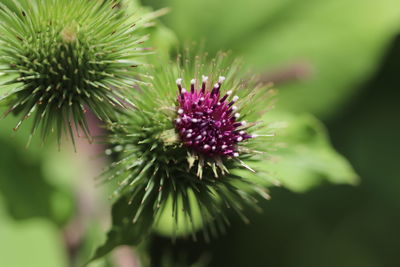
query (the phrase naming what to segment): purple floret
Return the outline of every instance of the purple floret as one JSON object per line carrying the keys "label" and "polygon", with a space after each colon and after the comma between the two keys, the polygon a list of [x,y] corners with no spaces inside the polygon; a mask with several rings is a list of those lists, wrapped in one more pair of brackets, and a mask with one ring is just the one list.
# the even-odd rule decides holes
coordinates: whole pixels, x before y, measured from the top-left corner
{"label": "purple floret", "polygon": [[178,115],[175,124],[178,133],[183,143],[194,150],[208,156],[231,156],[235,157],[239,156],[236,144],[253,137],[240,128],[246,125],[246,121],[241,122],[237,121],[241,114],[235,112],[238,108],[233,104],[239,99],[236,95],[229,101],[232,92],[228,91],[224,96],[220,97],[220,90],[222,83],[226,78],[220,77],[218,82],[216,83],[211,91],[206,90],[208,78],[203,76],[203,80],[201,89],[195,89],[195,80],[191,80],[191,88],[189,93],[185,88],[182,88],[182,79],[177,80],[178,90],[178,100],[179,106],[177,111]]}

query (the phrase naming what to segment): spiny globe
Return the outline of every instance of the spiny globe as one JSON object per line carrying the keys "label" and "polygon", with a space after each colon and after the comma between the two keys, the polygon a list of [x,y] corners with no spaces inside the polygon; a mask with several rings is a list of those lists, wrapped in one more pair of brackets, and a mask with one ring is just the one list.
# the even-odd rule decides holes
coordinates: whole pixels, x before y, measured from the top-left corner
{"label": "spiny globe", "polygon": [[271,179],[264,173],[259,173],[252,167],[253,163],[268,160],[268,152],[273,146],[273,132],[258,118],[269,109],[274,90],[256,83],[255,77],[244,78],[239,61],[230,60],[226,53],[221,53],[213,60],[206,55],[198,56],[193,59],[185,59],[177,65],[169,63],[148,72],[155,78],[147,85],[141,85],[133,94],[135,109],[120,115],[117,123],[107,125],[111,133],[108,140],[111,148],[106,151],[108,155],[115,154],[114,161],[104,174],[109,179],[117,179],[119,185],[114,195],[129,199],[134,211],[133,223],[142,215],[144,209],[152,209],[155,226],[171,213],[176,229],[179,225],[188,228],[182,232],[191,233],[202,227],[205,239],[224,230],[229,221],[228,211],[232,210],[247,222],[244,212],[244,206],[257,207],[255,195],[267,196],[264,180]]}
{"label": "spiny globe", "polygon": [[86,136],[90,137],[89,129],[86,122],[85,113],[89,109],[102,121],[111,121],[117,111],[129,104],[124,92],[135,84],[137,76],[135,69],[139,63],[137,58],[143,54],[145,49],[140,44],[147,38],[139,33],[145,21],[138,20],[137,24],[128,23],[128,17],[119,10],[112,1],[68,0],[25,0],[13,2],[12,10],[0,2],[0,73],[4,74],[0,88],[10,89],[0,100],[6,101],[9,107],[6,115],[11,112],[22,117],[15,129],[19,128],[22,122],[34,114],[31,137],[41,125],[42,137],[46,138],[49,133],[56,131],[59,140],[63,133],[69,133],[72,139],[80,127]]}
{"label": "spiny globe", "polygon": [[234,113],[239,108],[233,104],[240,98],[235,95],[232,100],[228,100],[233,91],[227,91],[225,95],[221,97],[220,90],[225,77],[221,76],[211,91],[206,91],[208,77],[203,75],[202,80],[201,90],[196,90],[196,80],[192,78],[189,92],[184,88],[182,88],[182,78],[177,79],[178,93],[178,102],[180,107],[178,110],[178,117],[175,121],[175,126],[182,142],[187,146],[202,154],[210,156],[239,156],[237,149],[238,143],[253,137],[245,131],[246,121],[238,122],[241,113]]}

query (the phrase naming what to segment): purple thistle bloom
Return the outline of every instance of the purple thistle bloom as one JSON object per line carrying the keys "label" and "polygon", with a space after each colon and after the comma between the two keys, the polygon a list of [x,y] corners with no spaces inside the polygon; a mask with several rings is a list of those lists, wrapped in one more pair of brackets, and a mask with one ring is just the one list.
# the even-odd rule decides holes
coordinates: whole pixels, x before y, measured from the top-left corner
{"label": "purple thistle bloom", "polygon": [[177,79],[179,108],[177,109],[178,117],[175,123],[176,129],[183,143],[187,146],[205,155],[212,156],[217,155],[238,157],[237,144],[252,137],[241,128],[246,125],[246,121],[238,122],[237,120],[241,115],[235,112],[238,108],[233,104],[240,98],[236,96],[229,100],[232,91],[228,91],[222,98],[220,94],[221,85],[226,78],[221,76],[211,91],[206,90],[208,77],[203,76],[202,86],[200,90],[195,88],[196,80],[191,80],[191,88],[189,93],[185,88],[182,88],[182,79]]}

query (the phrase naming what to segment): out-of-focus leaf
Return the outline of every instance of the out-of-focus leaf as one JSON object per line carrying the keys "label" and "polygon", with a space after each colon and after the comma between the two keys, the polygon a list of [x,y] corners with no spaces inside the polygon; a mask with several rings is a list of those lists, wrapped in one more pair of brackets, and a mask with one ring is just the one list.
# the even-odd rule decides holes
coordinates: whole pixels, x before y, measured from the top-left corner
{"label": "out-of-focus leaf", "polygon": [[150,43],[156,52],[154,56],[156,57],[157,62],[165,62],[169,59],[169,55],[178,45],[178,41],[175,33],[160,22],[157,22],[157,27],[150,29]]}
{"label": "out-of-focus leaf", "polygon": [[[178,45],[178,40],[174,32],[163,24],[160,19],[155,19],[151,27],[145,28],[145,33],[149,35],[149,40],[145,43],[150,49],[155,51],[156,62],[160,62],[160,58],[164,60],[163,62],[169,59],[169,55]],[[143,6],[140,0],[122,0],[122,8],[125,8],[128,16],[130,16],[139,12],[144,16],[148,16],[152,14],[156,14],[156,17],[164,18],[165,14],[169,13],[169,9],[164,6],[154,9],[148,6]],[[146,59],[153,58],[152,56],[147,56]]]}
{"label": "out-of-focus leaf", "polygon": [[[30,139],[30,135],[32,122],[32,118],[28,118],[20,128],[16,131],[13,130],[17,125],[20,119],[10,115],[3,119],[3,114],[5,114],[8,109],[0,105],[0,138],[4,140],[8,143],[11,143],[19,148],[19,149],[25,153],[21,153],[27,156],[25,157],[38,158],[42,154],[43,150],[54,146],[53,138],[47,142],[46,146],[44,146],[39,138],[34,138]],[[1,88],[0,90],[0,96],[1,94]]]}
{"label": "out-of-focus leaf", "polygon": [[341,108],[346,98],[353,95],[353,91],[376,69],[383,52],[400,28],[400,2],[391,0],[378,1],[370,0],[345,0],[327,1],[310,0],[306,1],[297,1],[286,8],[265,33],[255,36],[248,40],[249,45],[246,49],[242,49],[249,61],[270,70],[277,67],[290,68],[291,63],[304,62],[312,69],[311,77],[300,83],[291,84],[282,88],[280,108],[285,110],[306,111],[323,116],[327,116]]}
{"label": "out-of-focus leaf", "polygon": [[57,224],[61,224],[66,221],[70,214],[72,201],[67,193],[56,187],[45,180],[42,172],[40,163],[37,159],[30,157],[30,155],[24,153],[24,148],[17,145],[0,137],[0,193],[3,197],[5,206],[11,216],[16,219],[27,219],[33,217],[41,217],[49,219]]}
{"label": "out-of-focus leaf", "polygon": [[[29,148],[25,148],[29,138],[30,127],[21,128],[17,133],[12,130],[18,121],[10,115],[7,119],[0,120],[0,191],[0,196],[3,196],[3,202],[10,215],[15,219],[26,219],[34,217],[39,217],[46,218],[58,224],[62,224],[66,222],[72,213],[73,200],[72,195],[66,188],[57,186],[49,181],[42,169],[45,154],[42,152],[46,149],[38,144],[38,140],[34,140]],[[5,111],[0,109],[0,115]],[[46,148],[52,147],[49,144]]]}
{"label": "out-of-focus leaf", "polygon": [[337,152],[334,149],[330,143],[327,133],[324,127],[315,117],[305,114],[299,115],[272,113],[265,115],[266,121],[284,121],[288,127],[277,130],[277,143],[278,149],[274,154],[276,158],[272,163],[265,164],[258,164],[257,168],[278,178],[285,187],[293,191],[302,192],[307,190],[324,182],[328,182],[338,184],[356,184],[359,178],[347,160]]}
{"label": "out-of-focus leaf", "polygon": [[67,266],[66,256],[63,251],[64,249],[60,239],[60,235],[54,225],[42,219],[33,219],[28,221],[18,222],[10,219],[4,214],[2,205],[0,205],[0,266],[9,267],[29,266],[30,267],[60,267]]}
{"label": "out-of-focus leaf", "polygon": [[133,205],[140,205],[140,203],[136,201],[129,202],[130,197],[121,197],[113,204],[112,211],[112,224],[111,229],[107,234],[105,243],[96,249],[95,253],[89,263],[106,255],[118,246],[125,245],[134,246],[139,244],[146,236],[150,231],[153,221],[153,213],[152,209],[145,209],[137,221],[133,224],[133,219],[135,216],[136,207],[135,209]]}
{"label": "out-of-focus leaf", "polygon": [[[232,49],[238,54],[243,55],[249,64],[262,72],[274,72],[281,69],[287,70],[287,79],[296,79],[292,69],[293,65],[302,62],[306,69],[311,68],[311,76],[304,81],[281,86],[280,109],[287,111],[310,112],[321,117],[330,115],[337,110],[363,81],[374,71],[387,45],[400,28],[400,2],[396,0],[339,0],[331,1],[309,0],[300,1],[288,0],[252,0],[248,1],[236,0],[166,0],[161,4],[172,7],[172,12],[166,18],[167,25],[177,32],[178,37],[183,40],[199,40],[206,39],[206,50],[212,52],[224,49]],[[281,76],[285,76],[285,70]]]}

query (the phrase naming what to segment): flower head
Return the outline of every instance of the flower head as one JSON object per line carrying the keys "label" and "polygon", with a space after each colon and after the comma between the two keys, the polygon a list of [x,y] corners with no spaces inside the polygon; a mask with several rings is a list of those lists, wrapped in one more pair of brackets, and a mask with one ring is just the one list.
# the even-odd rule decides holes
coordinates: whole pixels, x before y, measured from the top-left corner
{"label": "flower head", "polygon": [[140,86],[134,93],[133,100],[136,108],[121,115],[118,123],[109,124],[110,133],[108,154],[116,153],[117,159],[105,173],[107,177],[119,179],[119,188],[114,192],[116,196],[129,196],[135,216],[132,221],[136,221],[145,209],[152,209],[156,228],[172,215],[175,226],[186,229],[186,233],[202,228],[206,238],[211,234],[222,231],[228,222],[227,209],[233,210],[246,221],[243,211],[245,206],[256,207],[255,193],[267,197],[265,185],[270,177],[263,173],[259,173],[252,167],[253,163],[267,160],[267,152],[271,147],[273,134],[264,123],[256,120],[268,109],[273,91],[267,87],[257,84],[255,78],[244,78],[239,61],[231,61],[227,53],[220,53],[214,60],[205,55],[196,57],[190,61],[185,59],[186,63],[155,69],[150,68],[149,72],[153,77],[149,84]]}
{"label": "flower head", "polygon": [[90,109],[101,121],[110,121],[118,109],[126,107],[127,102],[124,91],[131,89],[137,78],[136,68],[139,63],[138,58],[145,48],[140,44],[147,39],[140,31],[145,21],[136,24],[115,7],[113,1],[49,0],[34,0],[30,1],[13,1],[9,7],[0,3],[1,32],[0,39],[0,74],[4,74],[0,83],[0,89],[8,89],[8,92],[0,97],[0,101],[7,101],[8,109],[7,114],[11,113],[18,114],[21,118],[15,129],[19,128],[22,123],[32,115],[33,119],[32,136],[41,125],[43,138],[53,131],[59,136],[68,131],[73,139],[75,126],[81,128],[89,138],[90,134],[86,121],[85,112]]}
{"label": "flower head", "polygon": [[239,153],[237,149],[237,144],[252,137],[245,130],[240,129],[246,125],[245,121],[237,121],[240,117],[240,113],[236,112],[238,108],[234,104],[240,98],[236,95],[231,98],[232,91],[227,91],[222,97],[220,90],[225,78],[221,75],[211,90],[207,90],[207,85],[208,77],[203,75],[201,89],[196,89],[196,80],[192,78],[189,91],[182,87],[182,79],[177,79],[178,93],[178,117],[175,121],[175,126],[183,143],[188,147],[196,151],[205,155],[212,156],[216,155],[225,156],[238,157]]}

